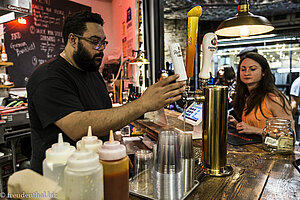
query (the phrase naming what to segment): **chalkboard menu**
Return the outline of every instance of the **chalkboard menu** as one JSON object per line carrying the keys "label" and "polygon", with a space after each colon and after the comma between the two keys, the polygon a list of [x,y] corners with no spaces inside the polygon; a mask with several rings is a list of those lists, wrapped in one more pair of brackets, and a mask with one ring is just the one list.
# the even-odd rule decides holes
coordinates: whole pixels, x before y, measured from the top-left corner
{"label": "chalkboard menu", "polygon": [[14,63],[14,66],[6,68],[10,77],[10,81],[14,82],[15,87],[25,87],[29,77],[32,72],[36,67],[59,54],[64,48],[62,32],[63,25],[65,18],[71,13],[86,10],[91,11],[91,7],[86,6],[73,2],[65,0],[32,0],[32,15],[25,18],[28,22],[25,24],[21,24],[16,20],[4,24],[4,33],[5,45],[9,61]]}

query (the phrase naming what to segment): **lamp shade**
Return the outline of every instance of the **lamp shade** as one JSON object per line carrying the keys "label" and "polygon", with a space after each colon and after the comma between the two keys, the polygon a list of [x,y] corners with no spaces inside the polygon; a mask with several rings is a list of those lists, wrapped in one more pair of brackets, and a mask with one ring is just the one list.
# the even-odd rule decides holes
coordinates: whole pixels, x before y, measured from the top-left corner
{"label": "lamp shade", "polygon": [[139,66],[143,65],[144,64],[150,64],[150,63],[147,59],[142,57],[142,55],[143,51],[139,50],[135,51],[136,50],[133,50],[133,54],[135,52],[137,52],[137,57],[132,60],[131,60],[129,64],[135,64]]}
{"label": "lamp shade", "polygon": [[136,65],[150,64],[150,63],[147,59],[143,58],[141,57],[142,56],[138,57],[132,60],[129,64],[138,64]]}
{"label": "lamp shade", "polygon": [[240,3],[238,7],[238,13],[233,17],[226,20],[221,23],[215,32],[215,33],[220,36],[235,37],[241,36],[239,37],[246,37],[252,35],[256,35],[266,33],[271,31],[275,29],[274,28],[270,22],[269,21],[269,20],[264,17],[255,15],[249,12],[249,6],[247,1],[240,1]]}

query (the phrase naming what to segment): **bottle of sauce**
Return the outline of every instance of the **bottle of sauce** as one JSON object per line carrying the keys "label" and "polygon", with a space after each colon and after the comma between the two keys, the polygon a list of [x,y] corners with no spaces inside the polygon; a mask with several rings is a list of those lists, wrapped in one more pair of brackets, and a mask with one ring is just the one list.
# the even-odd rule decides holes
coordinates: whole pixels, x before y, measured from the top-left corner
{"label": "bottle of sauce", "polygon": [[62,133],[59,133],[58,139],[58,143],[53,144],[51,148],[47,149],[45,153],[46,157],[43,162],[43,175],[48,178],[56,182],[62,187],[63,187],[64,179],[64,170],[66,166],[67,160],[75,151],[75,147],[70,145],[69,143],[63,141]]}
{"label": "bottle of sauce", "polygon": [[104,188],[104,198],[111,200],[129,200],[129,159],[126,153],[126,149],[124,145],[121,145],[119,141],[114,141],[113,136],[113,132],[111,129],[110,133],[110,137],[109,141],[105,142],[104,141],[104,145],[100,146],[98,151],[100,162],[103,166]]}
{"label": "bottle of sauce", "polygon": [[4,41],[2,38],[2,46],[1,59],[3,62],[7,62],[8,61],[8,57],[6,51],[4,43]]}
{"label": "bottle of sauce", "polygon": [[68,200],[100,200],[104,199],[103,186],[103,167],[99,161],[99,157],[96,153],[91,150],[85,148],[85,144],[82,140],[81,149],[74,152],[68,159],[64,174],[64,181],[65,199]]}
{"label": "bottle of sauce", "polygon": [[98,152],[98,148],[103,144],[102,140],[99,140],[97,136],[93,136],[92,133],[92,129],[90,125],[88,128],[88,132],[87,136],[82,137],[82,139],[77,142],[76,145],[77,149],[80,149],[81,148],[81,144],[83,140],[85,143],[85,148],[89,149],[95,152],[96,153]]}

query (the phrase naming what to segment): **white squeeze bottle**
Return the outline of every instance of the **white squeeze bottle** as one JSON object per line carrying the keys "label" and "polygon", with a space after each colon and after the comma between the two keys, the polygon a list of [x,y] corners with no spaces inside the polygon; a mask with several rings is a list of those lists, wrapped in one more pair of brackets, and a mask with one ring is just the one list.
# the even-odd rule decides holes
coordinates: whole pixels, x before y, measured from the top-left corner
{"label": "white squeeze bottle", "polygon": [[92,136],[92,129],[90,125],[88,128],[88,132],[87,136],[82,137],[82,139],[77,142],[76,145],[77,149],[80,149],[81,148],[81,144],[83,140],[85,143],[85,148],[89,149],[97,153],[99,147],[103,144],[102,140],[99,140],[97,136]]}
{"label": "white squeeze bottle", "polygon": [[43,162],[43,176],[44,176],[56,182],[62,187],[63,187],[64,175],[64,170],[69,156],[75,152],[75,147],[70,145],[68,142],[63,142],[63,140],[62,133],[59,133],[58,138],[58,143],[53,144],[51,148],[47,149],[45,153],[46,157]]}
{"label": "white squeeze bottle", "polygon": [[81,144],[81,149],[75,151],[68,159],[64,174],[64,182],[65,200],[104,200],[104,194],[103,187],[104,189],[103,180],[103,169],[102,165],[99,161],[99,157],[97,153],[96,153],[91,150],[85,148],[85,144],[84,139]]}

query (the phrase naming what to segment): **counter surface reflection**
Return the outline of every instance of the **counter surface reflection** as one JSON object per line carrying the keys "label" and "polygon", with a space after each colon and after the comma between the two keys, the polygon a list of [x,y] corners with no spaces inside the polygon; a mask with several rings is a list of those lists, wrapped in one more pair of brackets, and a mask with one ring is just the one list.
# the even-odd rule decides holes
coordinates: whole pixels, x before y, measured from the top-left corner
{"label": "counter surface reflection", "polygon": [[[269,152],[264,151],[261,144],[253,144],[241,146],[233,146],[228,143],[227,148],[228,153],[227,158],[227,163],[233,167],[233,173],[231,176],[223,177],[214,177],[203,175],[199,175],[200,169],[195,168],[195,179],[197,176],[200,183],[198,187],[186,198],[187,200],[198,199],[206,200],[215,199],[236,199],[240,200],[265,199],[291,199],[289,200],[300,199],[300,174],[292,164],[293,161],[300,158],[300,146],[296,146],[295,149],[294,154],[288,155],[275,155]],[[169,126],[182,129],[182,122],[177,119],[178,113],[172,111],[166,110],[166,114],[168,118]],[[202,144],[201,140],[193,140],[195,160],[201,154],[202,148]],[[136,121],[135,125],[145,126],[146,123],[148,127],[145,129],[150,129],[149,124],[142,121]],[[130,199],[134,200],[141,199],[134,196],[130,196]],[[151,131],[156,133],[157,126],[156,126]]]}

